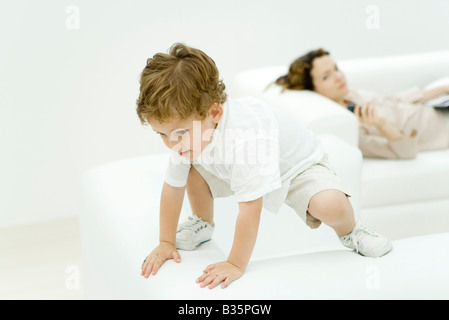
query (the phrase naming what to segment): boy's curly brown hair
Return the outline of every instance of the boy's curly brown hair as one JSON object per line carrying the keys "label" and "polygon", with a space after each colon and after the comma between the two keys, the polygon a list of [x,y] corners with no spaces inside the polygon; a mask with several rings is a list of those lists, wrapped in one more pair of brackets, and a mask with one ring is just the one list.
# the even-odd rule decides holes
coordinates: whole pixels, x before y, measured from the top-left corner
{"label": "boy's curly brown hair", "polygon": [[329,55],[329,52],[321,48],[311,51],[295,60],[290,66],[289,69],[288,74],[280,77],[274,82],[279,85],[284,89],[299,90],[314,90],[313,80],[311,74],[314,59],[325,55]]}
{"label": "boy's curly brown hair", "polygon": [[140,94],[136,102],[137,106],[137,113],[142,124],[147,125],[149,119],[155,119],[163,124],[174,119],[186,119],[193,115],[203,120],[207,115],[208,107],[214,103],[223,104],[226,100],[225,85],[219,78],[219,73],[214,61],[201,50],[189,47],[181,43],[175,43],[169,50],[168,54],[158,53],[151,58],[147,59],[147,63],[140,76]]}

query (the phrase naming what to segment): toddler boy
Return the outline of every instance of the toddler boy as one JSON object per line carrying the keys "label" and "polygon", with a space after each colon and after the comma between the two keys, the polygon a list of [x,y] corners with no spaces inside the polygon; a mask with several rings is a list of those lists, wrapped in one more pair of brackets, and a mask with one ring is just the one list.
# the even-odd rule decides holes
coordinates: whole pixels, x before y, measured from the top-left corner
{"label": "toddler boy", "polygon": [[[179,249],[192,250],[211,238],[213,230],[213,199],[233,195],[238,202],[239,212],[234,232],[233,246],[226,261],[218,262],[207,266],[197,281],[202,286],[212,288],[220,284],[224,288],[241,276],[248,264],[256,240],[262,207],[276,213],[284,202],[293,208],[309,227],[318,228],[322,222],[333,228],[344,245],[354,249],[362,255],[374,257],[382,256],[391,250],[391,243],[384,237],[355,222],[353,210],[348,198],[350,193],[334,172],[317,138],[286,114],[252,98],[229,99],[227,95],[214,61],[200,50],[181,44],[174,44],[168,54],[159,53],[148,59],[140,80],[140,94],[137,103],[137,112],[142,124],[151,126],[170,150],[170,158],[161,195],[160,218],[160,243],[147,257],[142,266],[142,275],[147,278],[151,274],[155,275],[165,260],[170,259],[180,262]],[[178,222],[185,191],[188,197],[194,215],[178,226]]]}

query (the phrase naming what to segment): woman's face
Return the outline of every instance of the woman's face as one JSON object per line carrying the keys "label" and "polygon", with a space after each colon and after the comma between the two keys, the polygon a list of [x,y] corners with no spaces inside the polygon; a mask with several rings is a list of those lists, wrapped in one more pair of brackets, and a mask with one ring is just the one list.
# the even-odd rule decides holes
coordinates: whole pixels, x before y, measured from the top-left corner
{"label": "woman's face", "polygon": [[314,59],[311,72],[312,79],[314,87],[314,91],[335,101],[341,103],[346,95],[348,94],[348,90],[344,74],[340,71],[335,63],[328,55],[325,55]]}

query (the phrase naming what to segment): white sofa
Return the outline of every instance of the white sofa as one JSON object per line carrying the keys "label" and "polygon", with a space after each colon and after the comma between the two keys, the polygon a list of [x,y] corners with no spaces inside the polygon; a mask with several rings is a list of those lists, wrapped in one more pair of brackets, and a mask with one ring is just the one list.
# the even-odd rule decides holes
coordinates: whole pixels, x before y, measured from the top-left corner
{"label": "white sofa", "polygon": [[[208,264],[224,260],[231,247],[238,209],[238,205],[232,197],[217,199],[215,203],[215,230],[212,243],[207,251],[211,256],[199,253],[181,252],[182,257],[186,256],[183,266],[175,271],[178,276],[185,276],[187,281],[191,281],[191,285],[181,292],[171,291],[163,292],[164,288],[150,284],[158,283],[156,279],[164,279],[164,269],[159,273],[163,276],[145,281],[140,275],[139,268],[143,260],[156,245],[158,241],[159,198],[169,154],[161,154],[109,163],[91,169],[84,174],[83,185],[84,206],[80,219],[83,265],[83,274],[86,297],[91,298],[139,298],[166,299],[180,297],[188,298],[191,287],[197,287],[191,273],[195,270],[200,273]],[[323,226],[315,231],[307,227],[291,208],[284,205],[276,215],[263,209],[257,242],[252,255],[252,261],[268,259],[278,256],[287,256],[297,253],[332,249],[345,250],[331,228]],[[340,176],[353,191],[351,201],[354,208],[358,208],[360,200],[360,174],[362,160],[360,150],[346,143],[336,136],[326,134],[318,136],[329,155],[329,159]],[[181,215],[180,222],[192,213],[186,196]],[[235,298],[249,298],[243,290],[242,295],[234,295]],[[267,292],[273,289],[267,286]]]}
{"label": "white sofa", "polygon": [[[323,225],[317,230],[308,229],[290,209],[284,206],[277,216],[263,211],[258,239],[251,261],[243,277],[225,289],[217,288],[211,290],[199,287],[195,280],[208,264],[226,259],[228,252],[237,208],[232,198],[220,199],[216,202],[216,231],[212,240],[195,251],[180,251],[182,261],[179,265],[172,260],[166,262],[156,276],[145,279],[140,275],[140,267],[143,259],[158,242],[158,217],[160,192],[167,155],[157,155],[118,161],[95,167],[86,172],[83,179],[84,207],[80,219],[82,254],[81,280],[86,299],[219,300],[228,303],[233,300],[324,299],[449,299],[449,233],[430,235],[393,241],[394,250],[382,258],[365,258],[341,246],[331,229]],[[345,179],[349,173],[349,186],[357,188],[361,160],[356,148],[351,147],[332,136],[324,136],[323,140],[338,170]],[[181,213],[183,219],[191,212],[186,202]],[[333,157],[336,151],[349,159]]]}
{"label": "white sofa", "polygon": [[[357,214],[362,211],[362,218],[369,227],[386,230],[397,240],[393,241],[393,251],[381,258],[365,258],[341,246],[332,229],[324,225],[316,230],[309,229],[290,208],[284,205],[276,216],[263,210],[257,242],[249,265],[243,277],[227,288],[203,289],[194,282],[206,265],[225,259],[231,246],[238,206],[232,197],[215,201],[215,232],[212,240],[195,251],[180,251],[182,263],[167,261],[156,276],[145,280],[140,274],[140,266],[145,257],[158,242],[159,198],[168,154],[155,155],[112,162],[90,169],[83,176],[83,193],[84,205],[80,218],[83,263],[81,277],[86,299],[215,299],[224,300],[273,299],[449,299],[449,233],[447,229],[447,216],[437,214],[431,229],[423,236],[420,228],[407,226],[402,222],[394,224],[401,216],[399,210],[384,216],[365,213],[366,194],[360,194],[363,189],[362,160],[355,135],[357,124],[353,117],[332,105],[323,102],[321,97],[307,94],[309,101],[316,102],[318,109],[305,113],[295,108],[290,109],[295,117],[317,132],[337,172],[353,191],[352,203]],[[187,196],[181,214],[183,220],[190,212]],[[377,221],[387,221],[393,225],[389,229]],[[411,222],[428,220],[417,217]],[[243,92],[250,90],[242,85]],[[416,236],[404,238],[404,234]]]}
{"label": "white sofa", "polygon": [[[367,224],[393,239],[401,239],[407,237],[449,231],[449,150],[421,152],[415,160],[364,159],[362,171],[361,208],[360,215]],[[289,66],[274,66],[241,72],[234,78],[233,87],[235,96],[251,95],[262,99],[275,106],[293,111],[301,122],[316,133],[327,133],[337,135],[351,145],[358,146],[358,122],[354,115],[330,100],[310,91],[286,91],[282,93],[280,87],[275,85],[267,86],[280,76],[286,74]],[[424,53],[343,61],[338,62],[339,68],[345,73],[349,87],[387,94],[394,93],[415,86],[424,87],[435,80],[449,76],[449,51]],[[446,113],[449,121],[449,112]]]}

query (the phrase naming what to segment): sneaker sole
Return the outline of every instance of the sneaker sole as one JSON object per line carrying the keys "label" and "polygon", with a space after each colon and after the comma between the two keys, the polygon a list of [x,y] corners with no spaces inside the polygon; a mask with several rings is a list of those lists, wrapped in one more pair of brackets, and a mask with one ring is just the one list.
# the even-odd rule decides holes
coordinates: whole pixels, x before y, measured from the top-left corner
{"label": "sneaker sole", "polygon": [[204,243],[209,241],[212,239],[208,239],[208,240],[203,241],[195,245],[194,243],[181,242],[177,242],[176,244],[176,248],[179,250],[192,251],[196,249]]}
{"label": "sneaker sole", "polygon": [[393,247],[392,246],[391,242],[388,242],[385,246],[380,249],[377,250],[369,253],[370,254],[365,254],[365,255],[359,252],[358,253],[363,256],[367,257],[378,258],[376,257],[381,257],[385,255],[391,251]]}

